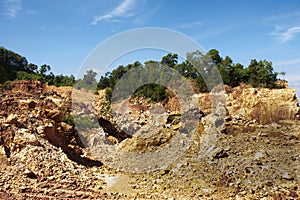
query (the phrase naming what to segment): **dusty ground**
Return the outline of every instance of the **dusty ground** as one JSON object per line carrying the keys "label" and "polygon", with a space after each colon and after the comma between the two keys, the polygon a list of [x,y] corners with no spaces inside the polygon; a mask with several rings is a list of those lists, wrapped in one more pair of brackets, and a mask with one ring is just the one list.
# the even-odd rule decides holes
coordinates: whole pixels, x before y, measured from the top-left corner
{"label": "dusty ground", "polygon": [[[263,199],[300,199],[300,122],[293,120],[282,120],[277,123],[262,125],[253,121],[231,118],[225,124],[226,130],[219,134],[215,143],[210,146],[205,146],[202,142],[202,135],[199,140],[193,140],[185,151],[168,166],[147,172],[141,173],[134,170],[123,170],[109,167],[104,160],[103,165],[94,162],[87,149],[82,148],[71,131],[64,131],[65,123],[43,111],[43,106],[48,105],[50,109],[61,112],[68,108],[66,95],[48,92],[44,93],[29,92],[2,91],[0,123],[1,121],[0,160],[0,199]],[[57,137],[68,141],[67,145],[52,139],[53,134]],[[34,101],[38,102],[35,106],[24,104],[25,99],[27,103]],[[48,123],[52,123],[54,128],[46,128]],[[17,114],[16,118],[9,118],[10,114]]]}

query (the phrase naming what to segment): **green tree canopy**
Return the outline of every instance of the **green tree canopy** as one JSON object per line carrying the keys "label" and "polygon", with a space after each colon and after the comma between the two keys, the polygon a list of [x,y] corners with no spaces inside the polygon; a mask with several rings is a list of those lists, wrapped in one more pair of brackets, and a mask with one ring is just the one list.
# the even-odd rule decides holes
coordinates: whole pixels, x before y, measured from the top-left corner
{"label": "green tree canopy", "polygon": [[[50,71],[51,69],[50,65],[45,65],[47,64],[42,65],[39,70],[37,65],[32,63],[28,63],[26,58],[14,52],[4,48],[5,47],[0,47],[0,83],[10,80],[10,81],[17,80],[22,80],[26,79],[33,80],[39,80],[44,82],[48,82],[49,85],[53,84],[58,86],[69,85],[73,85],[75,80],[74,76],[64,76],[62,75],[56,76]],[[47,76],[46,72],[50,72]]]}
{"label": "green tree canopy", "polygon": [[179,55],[170,53],[168,54],[167,55],[162,57],[161,64],[166,65],[172,68],[176,67],[175,66],[178,62],[178,56]]}

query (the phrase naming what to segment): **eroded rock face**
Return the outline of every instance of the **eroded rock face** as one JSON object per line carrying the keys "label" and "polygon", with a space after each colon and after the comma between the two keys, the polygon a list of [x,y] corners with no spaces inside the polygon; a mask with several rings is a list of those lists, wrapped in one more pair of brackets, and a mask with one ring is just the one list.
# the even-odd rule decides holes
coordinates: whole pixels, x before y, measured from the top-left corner
{"label": "eroded rock face", "polygon": [[11,86],[13,90],[27,92],[40,92],[44,89],[45,85],[42,82],[34,80],[22,80],[20,81],[15,81],[10,83]]}
{"label": "eroded rock face", "polygon": [[[164,156],[159,157],[157,153],[152,155],[164,166],[150,173],[134,173],[134,170],[124,172],[119,169],[102,166],[96,160],[93,166],[78,164],[91,163],[89,152],[79,145],[74,134],[74,127],[62,121],[66,113],[71,112],[69,91],[61,88],[50,87],[46,86],[42,91],[29,92],[18,90],[0,91],[0,199],[31,199],[35,198],[48,199],[203,199],[228,199],[232,198],[241,199],[298,199],[300,194],[300,148],[299,144],[300,134],[300,122],[296,120],[298,110],[297,101],[294,97],[295,91],[291,89],[276,90],[245,88],[226,88],[227,106],[221,104],[217,106],[215,114],[210,112],[210,98],[208,94],[199,94],[199,105],[201,112],[201,122],[195,135],[190,137],[191,145],[186,145],[180,157],[168,165],[164,163]],[[151,117],[151,112],[143,109],[150,106],[142,101],[137,103],[136,107],[131,112],[131,118],[126,118],[124,122],[130,121],[144,128],[134,137],[114,142],[120,151],[135,155],[141,155],[145,153],[162,151],[168,146],[172,149],[176,150],[186,142],[180,138],[177,142],[176,136],[186,134],[180,132],[180,128],[188,128],[181,120],[181,114],[178,109],[178,103],[175,98],[169,105],[170,111],[158,112],[158,116]],[[100,128],[87,134],[93,136],[113,137]],[[129,181],[116,181],[115,177],[122,177],[129,176]],[[154,129],[146,124],[153,122],[153,126],[161,128]],[[94,137],[93,143],[103,144]],[[82,115],[92,114],[82,109]],[[113,120],[108,126],[112,131]],[[111,156],[111,152],[107,151],[106,155]],[[137,160],[147,164],[146,160]],[[115,145],[111,141],[108,145]],[[170,140],[175,142],[170,145]],[[133,156],[131,160],[137,158]]]}
{"label": "eroded rock face", "polygon": [[296,90],[290,88],[280,89],[253,88],[245,88],[237,87],[233,89],[232,93],[229,93],[227,99],[227,107],[229,112],[232,116],[241,118],[247,120],[254,120],[261,124],[266,124],[275,123],[281,120],[294,120],[299,118],[300,109],[298,106],[298,101],[296,97]]}
{"label": "eroded rock face", "polygon": [[[296,96],[296,90],[288,87],[284,89],[253,88],[245,85],[234,88],[230,88],[229,86],[224,86],[226,98],[226,106],[228,110],[228,114],[235,118],[250,121],[254,121],[260,124],[266,124],[275,123],[281,120],[300,120],[300,107],[298,107],[298,100]],[[198,99],[198,103],[199,109],[207,115],[213,112],[211,93],[201,93],[193,96]],[[175,103],[174,105],[170,105],[171,108],[177,105]],[[178,110],[180,108],[175,108]]]}
{"label": "eroded rock face", "polygon": [[[54,88],[48,88],[48,86],[37,81],[20,81],[18,82],[11,82],[12,90],[5,90],[1,91],[0,109],[0,144],[5,150],[7,158],[29,146],[40,146],[40,140],[46,140],[50,144],[62,149],[70,159],[80,163],[88,163],[88,158],[81,158],[82,151],[80,142],[73,126],[62,121],[70,112],[71,108],[70,93],[68,93],[68,88],[64,90],[61,88],[59,89],[65,92],[57,93]],[[5,160],[3,154],[1,154],[2,160]]]}

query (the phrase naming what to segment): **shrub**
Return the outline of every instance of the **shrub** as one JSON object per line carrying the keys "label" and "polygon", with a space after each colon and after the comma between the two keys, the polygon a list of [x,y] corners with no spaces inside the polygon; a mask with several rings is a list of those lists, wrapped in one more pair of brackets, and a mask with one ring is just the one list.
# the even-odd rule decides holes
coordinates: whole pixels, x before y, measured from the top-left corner
{"label": "shrub", "polygon": [[169,96],[169,94],[166,89],[166,88],[160,85],[156,84],[147,84],[137,89],[132,95],[133,99],[135,97],[144,97],[148,98],[152,101],[154,102],[158,102],[166,100]]}

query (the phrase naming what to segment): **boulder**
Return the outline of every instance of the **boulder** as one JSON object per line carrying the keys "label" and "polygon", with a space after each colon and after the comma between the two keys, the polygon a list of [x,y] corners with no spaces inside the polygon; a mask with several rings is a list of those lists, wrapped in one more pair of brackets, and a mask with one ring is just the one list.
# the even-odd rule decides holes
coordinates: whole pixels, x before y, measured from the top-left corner
{"label": "boulder", "polygon": [[50,123],[43,126],[38,127],[37,129],[38,133],[42,135],[52,144],[58,147],[62,147],[62,148],[67,146],[66,143],[66,141],[62,134],[57,131],[55,126]]}
{"label": "boulder", "polygon": [[16,124],[18,121],[17,115],[13,114],[12,114],[8,115],[8,116],[5,121],[6,124]]}
{"label": "boulder", "polygon": [[19,102],[19,107],[20,107],[24,109],[28,108],[33,109],[35,108],[38,102],[34,100],[30,99],[21,99]]}
{"label": "boulder", "polygon": [[25,169],[23,173],[24,175],[30,178],[36,178],[36,174],[30,170],[29,169]]}
{"label": "boulder", "polygon": [[51,119],[58,123],[61,122],[63,114],[61,111],[57,110],[45,109],[43,114],[44,114],[45,117],[49,119]]}
{"label": "boulder", "polygon": [[119,147],[124,151],[133,152],[145,152],[150,151],[168,143],[176,133],[178,131],[174,131],[170,129],[158,127],[154,125],[149,125],[149,124],[144,126],[140,129],[138,131],[132,138],[128,138],[119,143]]}
{"label": "boulder", "polygon": [[73,126],[68,124],[64,122],[61,122],[60,125],[63,131],[66,132],[73,132],[74,130],[73,131]]}
{"label": "boulder", "polygon": [[23,148],[27,145],[39,146],[40,144],[37,138],[36,137],[29,129],[21,128],[16,133],[13,139],[14,146],[19,148]]}

